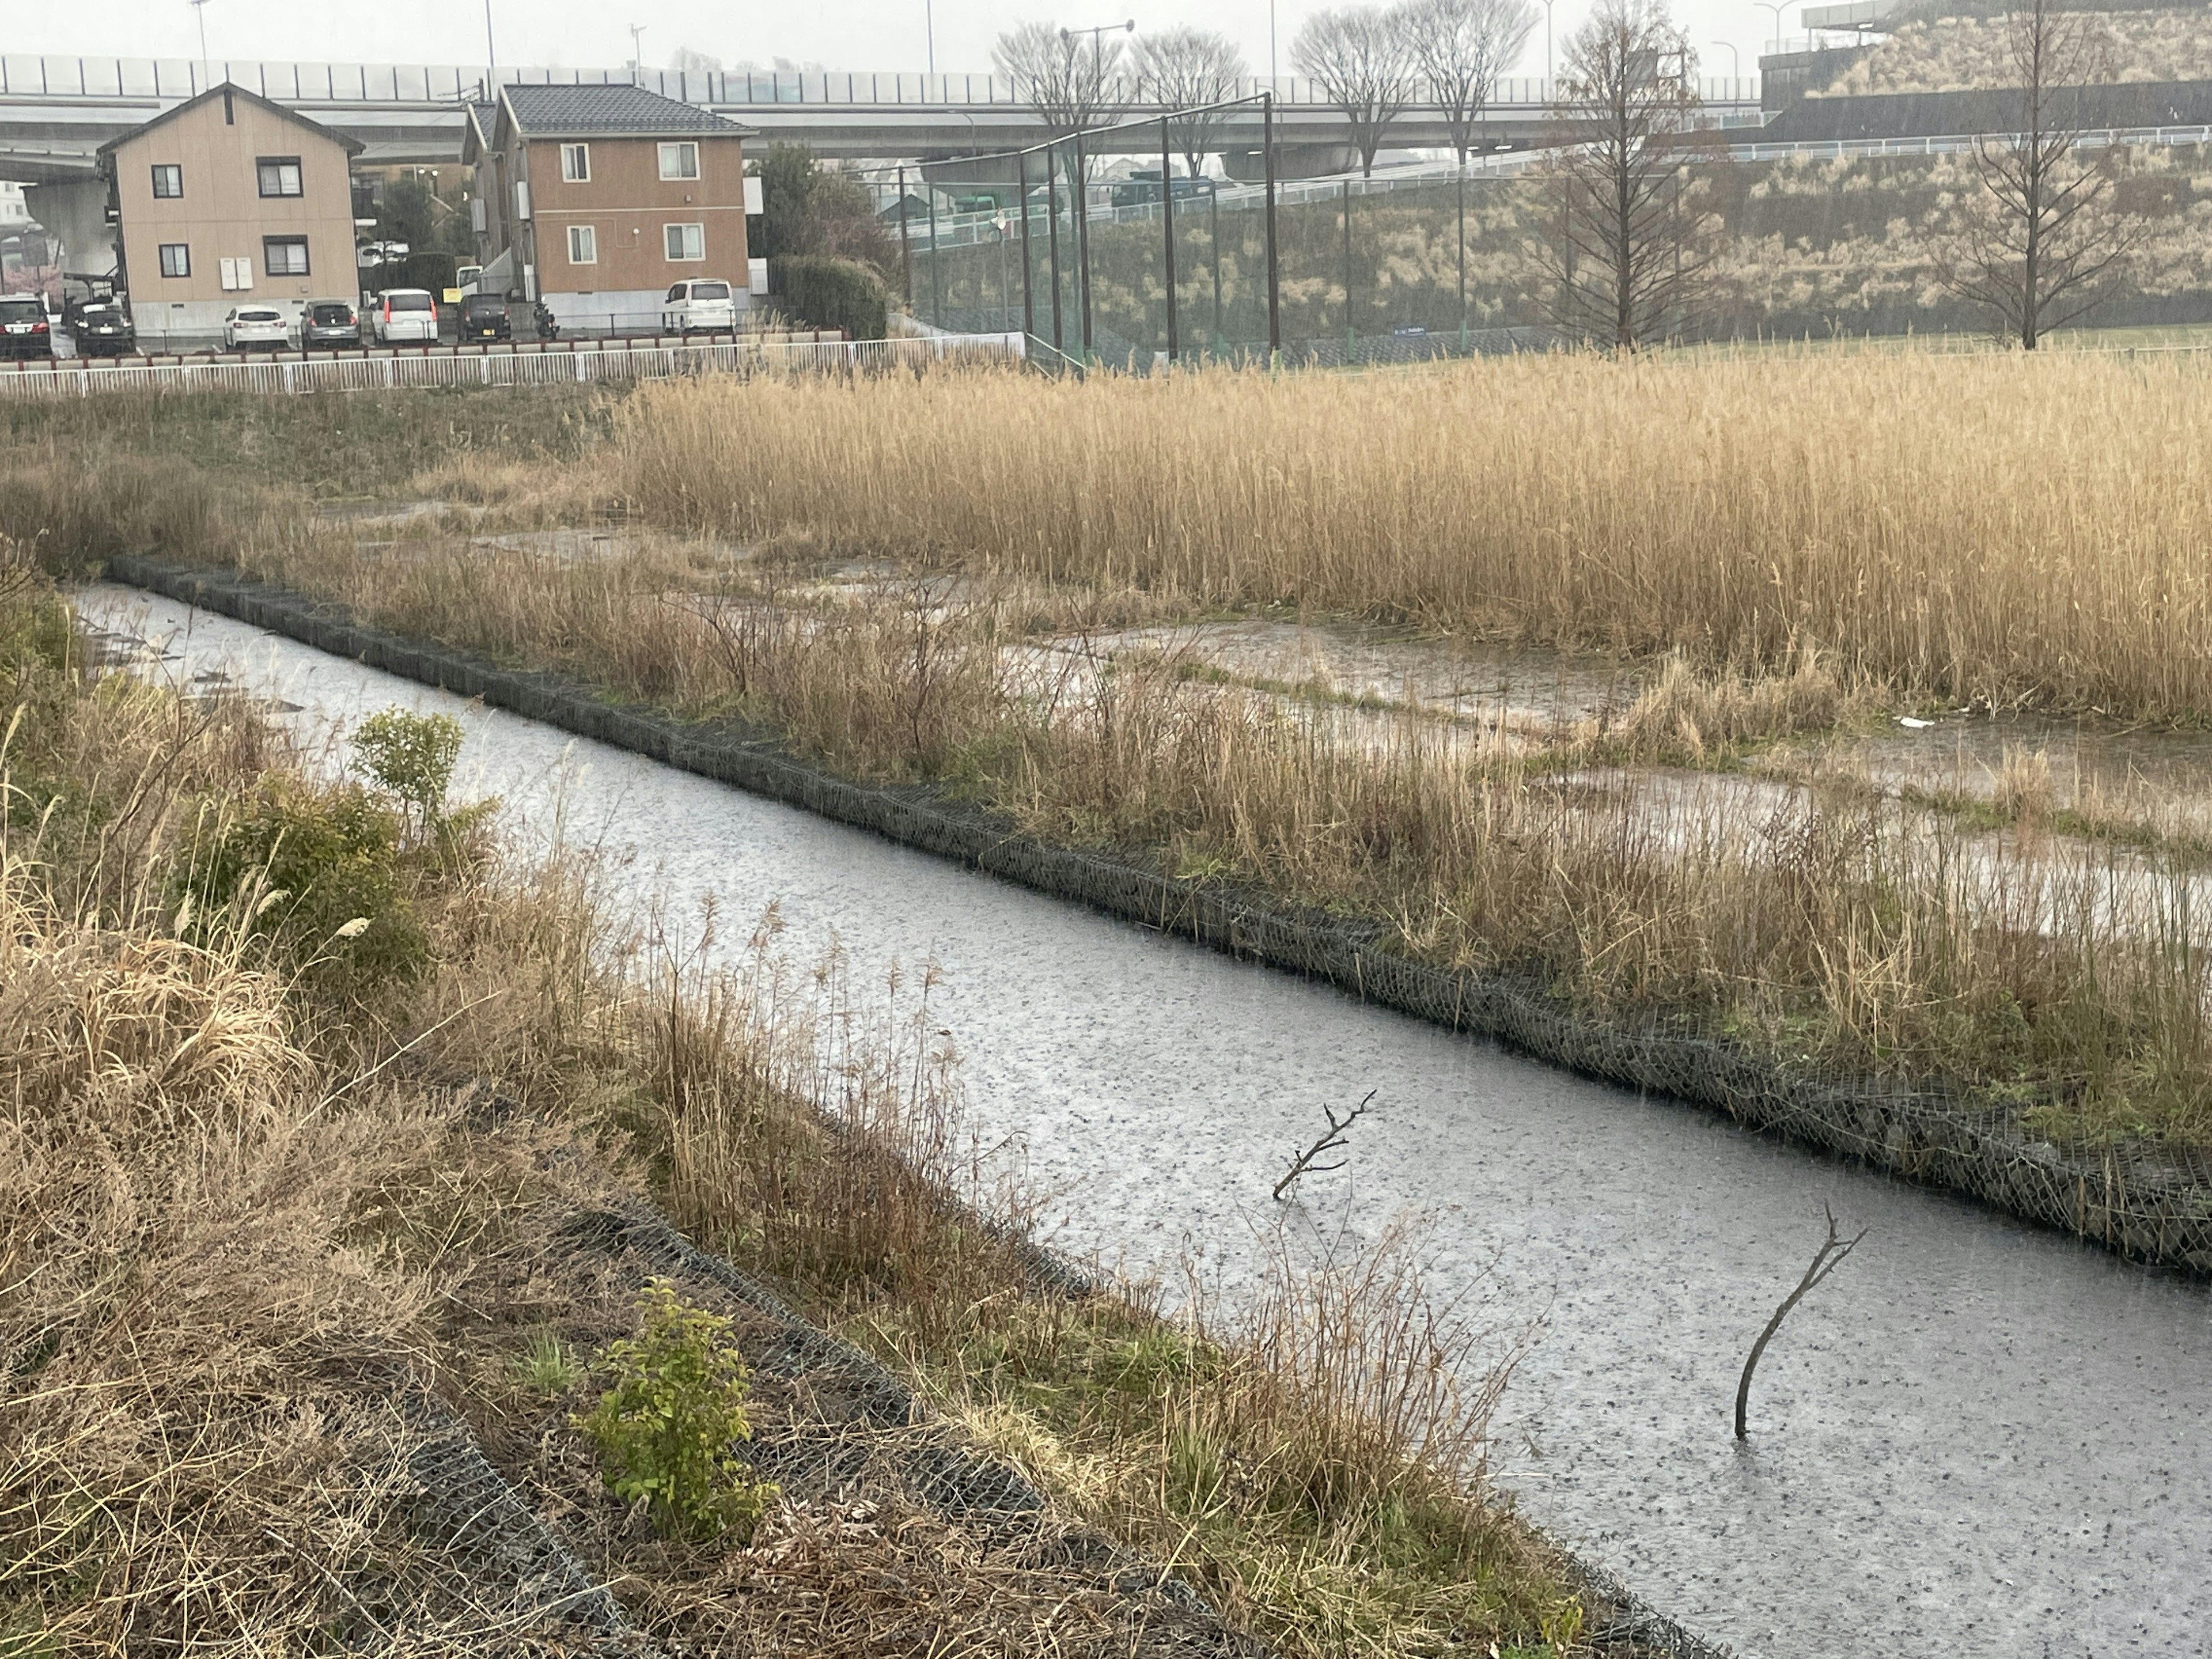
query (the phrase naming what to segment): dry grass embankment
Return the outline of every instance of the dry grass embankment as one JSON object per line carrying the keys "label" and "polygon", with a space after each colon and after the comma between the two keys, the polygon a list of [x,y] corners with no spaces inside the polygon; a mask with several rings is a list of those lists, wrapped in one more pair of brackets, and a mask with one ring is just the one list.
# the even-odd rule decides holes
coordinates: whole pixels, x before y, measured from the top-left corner
{"label": "dry grass embankment", "polygon": [[1129,586],[1195,608],[1280,604],[1566,646],[1689,653],[1700,661],[1770,672],[1814,644],[1842,672],[1960,703],[2033,702],[2147,719],[2212,719],[2212,558],[2207,558],[2212,368],[2196,358],[1945,357],[1668,355],[1625,364],[1594,357],[1522,357],[1426,373],[1316,377],[1225,373],[1070,386],[1004,375],[940,376],[858,386],[763,381],[643,387],[622,408],[612,465],[618,494],[664,529],[750,541],[803,538],[821,549],[1113,591]]}
{"label": "dry grass embankment", "polygon": [[580,1360],[626,1328],[628,1291],[562,1240],[575,1213],[657,1193],[689,1226],[893,1360],[991,1443],[1018,1452],[1071,1510],[1178,1562],[1241,1626],[1288,1654],[1392,1653],[1571,1635],[1579,1616],[1550,1555],[1482,1493],[1480,1431],[1508,1352],[1425,1302],[1404,1249],[1316,1274],[1286,1257],[1261,1304],[1194,1328],[1115,1294],[1073,1300],[1030,1288],[1022,1262],[951,1200],[997,1197],[957,1133],[957,1079],[926,1016],[772,964],[727,977],[657,938],[612,932],[580,866],[508,864],[485,818],[303,774],[250,712],[88,670],[66,611],[16,564],[0,594],[0,1041],[15,1086],[0,1128],[0,1647],[33,1651],[546,1651],[556,1623],[423,1518],[422,1422],[399,1409],[405,1386],[445,1401],[666,1651],[872,1654],[893,1639],[957,1651],[1167,1653],[1175,1630],[1052,1547],[1066,1521],[1013,1535],[938,1514],[888,1470],[914,1434],[875,1435],[839,1464],[822,1449],[855,1443],[807,1386],[757,1358],[753,1426],[787,1489],[750,1543],[674,1547],[607,1493],[568,1414],[591,1404]]}

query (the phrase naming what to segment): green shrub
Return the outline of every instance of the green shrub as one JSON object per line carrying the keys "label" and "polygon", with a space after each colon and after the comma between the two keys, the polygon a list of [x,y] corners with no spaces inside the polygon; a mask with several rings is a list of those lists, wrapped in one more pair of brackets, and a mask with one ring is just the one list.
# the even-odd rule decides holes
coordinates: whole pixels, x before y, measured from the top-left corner
{"label": "green shrub", "polygon": [[282,781],[270,782],[258,797],[226,812],[192,848],[180,881],[184,926],[204,936],[238,926],[277,940],[310,975],[361,988],[415,978],[428,964],[428,942],[406,901],[399,880],[399,823],[388,809],[356,787],[317,791]]}
{"label": "green shrub", "polygon": [[771,289],[787,308],[806,325],[820,329],[841,329],[855,340],[884,338],[888,331],[888,298],[881,279],[872,267],[857,260],[828,256],[793,256],[770,261]]}
{"label": "green shrub", "polygon": [[745,1408],[750,1378],[741,1357],[726,1340],[730,1320],[681,1302],[666,1279],[653,1279],[640,1295],[641,1327],[637,1336],[612,1344],[595,1362],[610,1382],[592,1413],[573,1420],[594,1443],[610,1488],[625,1501],[648,1500],[657,1523],[667,1534],[703,1540],[734,1531],[748,1540],[777,1488],[754,1480],[732,1448],[752,1433]]}
{"label": "green shrub", "polygon": [[448,714],[420,715],[393,707],[368,718],[355,730],[352,741],[356,758],[368,775],[404,805],[415,824],[426,830],[435,829],[444,817],[445,801],[465,733],[459,722]]}

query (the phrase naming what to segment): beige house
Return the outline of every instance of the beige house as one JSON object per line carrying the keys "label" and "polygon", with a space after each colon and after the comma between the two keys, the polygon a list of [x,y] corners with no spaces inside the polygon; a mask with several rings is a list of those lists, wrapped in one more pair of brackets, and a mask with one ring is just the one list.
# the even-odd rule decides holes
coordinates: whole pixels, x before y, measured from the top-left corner
{"label": "beige house", "polygon": [[362,145],[233,84],[224,83],[176,106],[100,149],[118,226],[119,269],[141,337],[216,336],[231,308],[250,303],[270,304],[293,319],[314,299],[358,300],[358,287],[349,165]]}
{"label": "beige house", "polygon": [[511,85],[501,88],[497,101],[471,105],[462,160],[476,167],[477,230],[489,283],[545,302],[567,329],[599,331],[656,327],[669,287],[689,278],[724,279],[746,304],[751,270],[746,240],[747,191],[742,144],[753,131],[702,109],[629,84]]}

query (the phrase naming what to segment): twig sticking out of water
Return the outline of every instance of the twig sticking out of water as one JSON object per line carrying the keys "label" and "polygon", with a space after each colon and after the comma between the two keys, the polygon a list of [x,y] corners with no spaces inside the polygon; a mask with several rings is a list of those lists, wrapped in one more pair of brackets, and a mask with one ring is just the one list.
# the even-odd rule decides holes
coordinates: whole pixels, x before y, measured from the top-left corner
{"label": "twig sticking out of water", "polygon": [[1344,1167],[1345,1160],[1326,1164],[1317,1164],[1315,1160],[1346,1146],[1346,1133],[1369,1109],[1377,1091],[1371,1089],[1364,1098],[1340,1119],[1332,1108],[1324,1103],[1323,1109],[1329,1127],[1315,1143],[1294,1158],[1285,1176],[1275,1185],[1271,1197],[1280,1202],[1286,1190],[1304,1174],[1310,1172],[1328,1172]]}
{"label": "twig sticking out of water", "polygon": [[1739,1441],[1746,1438],[1747,1400],[1753,1372],[1769,1342],[1786,1316],[1807,1294],[1832,1273],[1866,1236],[1867,1229],[1847,1241],[1841,1238],[1832,1212],[1824,1204],[1828,1234],[1796,1288],[1781,1303],[1753,1344],[1743,1370],[1735,1398],[1735,1433]]}

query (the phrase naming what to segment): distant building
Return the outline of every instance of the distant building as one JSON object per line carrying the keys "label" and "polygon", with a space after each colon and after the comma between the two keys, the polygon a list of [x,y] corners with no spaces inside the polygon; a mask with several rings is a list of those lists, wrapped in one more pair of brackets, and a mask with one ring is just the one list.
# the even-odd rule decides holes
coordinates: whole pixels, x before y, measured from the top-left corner
{"label": "distant building", "polygon": [[462,160],[477,167],[475,204],[485,284],[544,301],[567,329],[654,327],[669,285],[687,278],[725,277],[742,297],[750,287],[742,143],[753,131],[698,107],[629,84],[516,85],[503,87],[496,101],[473,104]]}
{"label": "distant building", "polygon": [[234,84],[224,82],[101,147],[98,153],[119,228],[119,276],[141,335],[213,335],[232,307],[250,302],[269,303],[295,317],[314,298],[357,299],[350,166],[363,145]]}

